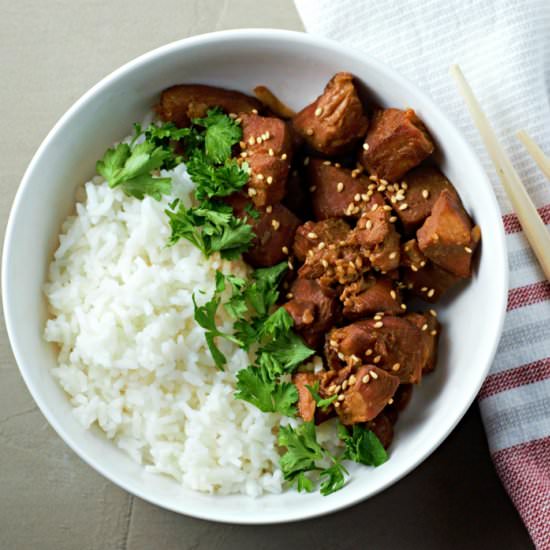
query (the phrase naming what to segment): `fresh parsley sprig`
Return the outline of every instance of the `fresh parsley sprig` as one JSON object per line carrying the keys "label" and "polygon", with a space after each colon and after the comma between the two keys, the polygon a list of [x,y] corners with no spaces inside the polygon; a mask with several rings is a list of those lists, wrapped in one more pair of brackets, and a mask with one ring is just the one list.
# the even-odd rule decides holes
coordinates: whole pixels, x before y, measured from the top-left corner
{"label": "fresh parsley sprig", "polygon": [[373,432],[358,424],[354,424],[351,433],[348,428],[340,424],[338,427],[338,432],[339,438],[346,444],[346,449],[344,453],[344,458],[369,466],[379,466],[388,460],[388,455],[382,444],[378,438]]}

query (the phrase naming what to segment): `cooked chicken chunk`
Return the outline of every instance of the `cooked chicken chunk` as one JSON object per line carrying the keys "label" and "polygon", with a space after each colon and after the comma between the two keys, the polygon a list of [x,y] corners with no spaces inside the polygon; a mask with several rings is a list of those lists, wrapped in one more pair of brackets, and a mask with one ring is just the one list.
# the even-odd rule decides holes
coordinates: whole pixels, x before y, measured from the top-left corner
{"label": "cooked chicken chunk", "polygon": [[330,218],[317,222],[309,221],[299,227],[296,232],[293,248],[294,254],[299,261],[305,261],[309,251],[312,251],[325,248],[330,244],[337,243],[346,239],[351,229],[349,225],[343,220],[339,218]]}
{"label": "cooked chicken chunk", "polygon": [[399,180],[409,171],[430,155],[434,149],[434,143],[423,123],[411,108],[404,111],[397,109],[384,109],[376,112],[372,120],[363,148],[361,156],[361,162],[370,173],[390,182],[395,182]]}
{"label": "cooked chicken chunk", "polygon": [[353,75],[346,73],[337,73],[328,83],[322,95],[292,118],[294,128],[313,149],[327,155],[336,155],[350,150],[366,133],[368,126],[368,120],[364,113],[362,105],[353,82]]}
{"label": "cooked chicken chunk", "polygon": [[343,310],[344,317],[353,320],[372,315],[379,312],[383,312],[387,314],[398,315],[403,313],[400,292],[391,279],[368,276],[346,286],[340,296],[340,299],[344,305]]}
{"label": "cooked chicken chunk", "polygon": [[220,107],[227,113],[248,113],[261,109],[261,103],[254,98],[237,91],[203,85],[183,84],[170,87],[162,92],[157,111],[161,118],[166,121],[171,121],[180,127],[189,126],[192,118],[204,117],[209,109],[215,107]]}
{"label": "cooked chicken chunk", "polygon": [[433,207],[432,212],[417,233],[419,247],[422,252],[437,265],[459,277],[465,278],[470,276],[473,253],[480,239],[480,233],[479,228],[472,228],[472,223],[457,197],[448,190],[443,190]]}

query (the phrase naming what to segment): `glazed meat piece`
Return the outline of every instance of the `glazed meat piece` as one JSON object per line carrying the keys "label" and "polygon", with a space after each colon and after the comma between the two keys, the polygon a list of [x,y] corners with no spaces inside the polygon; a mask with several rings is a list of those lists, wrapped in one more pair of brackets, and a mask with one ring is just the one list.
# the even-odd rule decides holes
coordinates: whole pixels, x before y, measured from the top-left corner
{"label": "glazed meat piece", "polygon": [[285,122],[277,118],[244,113],[240,115],[243,133],[242,141],[240,143],[241,151],[240,156],[242,162],[246,162],[250,169],[250,178],[248,184],[248,194],[257,207],[263,207],[281,201],[285,195],[292,153],[292,146],[289,128]]}
{"label": "glazed meat piece", "polygon": [[423,333],[423,338],[426,342],[428,347],[428,358],[422,369],[423,374],[431,372],[435,369],[437,361],[437,353],[439,337],[441,330],[441,326],[436,317],[430,313],[426,314],[410,313],[404,317],[409,321],[419,328],[420,328]]}
{"label": "glazed meat piece", "polygon": [[425,126],[412,109],[404,111],[397,109],[384,109],[376,112],[373,118],[363,146],[361,157],[361,162],[370,173],[390,182],[394,182],[401,179],[407,172],[419,164],[434,151],[434,143]]}
{"label": "glazed meat piece", "polygon": [[408,233],[417,229],[431,213],[432,208],[443,190],[446,189],[458,198],[456,191],[451,183],[436,167],[422,165],[407,173],[405,185],[399,184],[390,185],[386,191],[386,195],[392,204],[403,225],[404,230]]}
{"label": "glazed meat piece", "polygon": [[343,306],[343,314],[345,318],[354,320],[381,312],[393,315],[398,315],[403,313],[400,292],[391,279],[385,278],[376,278],[371,276],[365,277],[346,286],[340,296]]}
{"label": "glazed meat piece", "polygon": [[289,210],[281,204],[275,204],[260,212],[260,216],[257,221],[249,217],[249,221],[253,226],[256,236],[253,241],[252,246],[243,256],[246,262],[255,267],[265,267],[274,265],[288,258],[288,251],[291,249],[296,229],[301,221]]}
{"label": "glazed meat piece", "polygon": [[377,187],[368,178],[350,170],[337,166],[330,161],[324,161],[320,159],[310,159],[307,169],[307,180],[310,187],[313,212],[317,220],[339,217],[358,217],[363,210],[365,202],[369,202],[374,196],[378,202],[383,203],[383,197],[373,190]]}
{"label": "glazed meat piece", "polygon": [[402,270],[402,281],[406,288],[419,297],[428,302],[433,303],[437,302],[445,292],[456,284],[460,279],[455,275],[448,272],[434,264],[426,258],[419,248],[416,239],[412,239],[404,244],[402,248],[401,260]]}
{"label": "glazed meat piece", "polygon": [[385,449],[389,448],[393,439],[393,424],[388,415],[382,412],[372,420],[365,424],[365,428],[371,430],[379,439]]}
{"label": "glazed meat piece", "polygon": [[239,116],[243,133],[241,147],[249,156],[258,153],[270,154],[277,157],[286,154],[289,161],[292,154],[292,142],[291,131],[287,123],[280,119],[275,117],[266,117],[255,114],[240,113]]}
{"label": "glazed meat piece", "polygon": [[429,358],[429,349],[421,330],[412,323],[400,317],[390,316],[381,316],[377,319],[370,319],[356,322],[345,327],[332,330],[327,337],[328,341],[325,350],[329,366],[333,367],[342,361],[348,364],[353,364],[367,360],[398,377],[401,383],[417,383],[421,380],[422,370]]}
{"label": "glazed meat piece", "polygon": [[324,248],[331,244],[346,240],[351,229],[349,225],[343,220],[339,218],[329,218],[318,222],[308,221],[297,229],[294,242],[293,249],[294,254],[298,260],[303,262],[306,258],[310,250],[319,249],[319,247]]}
{"label": "glazed meat piece", "polygon": [[359,366],[356,372],[349,377],[347,387],[339,392],[345,399],[337,401],[340,405],[336,407],[336,411],[343,425],[350,425],[361,422],[366,422],[372,420],[380,414],[394,394],[399,384],[399,378],[373,365]]}
{"label": "glazed meat piece", "polygon": [[328,287],[322,287],[317,280],[299,278],[294,281],[290,289],[291,299],[283,305],[294,320],[294,329],[304,340],[309,347],[317,348],[323,343],[326,332],[340,320],[341,314],[341,309],[336,292]]}
{"label": "glazed meat piece", "polygon": [[174,122],[179,127],[189,126],[192,118],[204,117],[209,109],[217,106],[221,108],[227,113],[250,113],[261,109],[261,103],[254,98],[237,91],[203,85],[184,84],[170,87],[162,92],[157,111],[162,120]]}
{"label": "glazed meat piece", "polygon": [[478,227],[472,228],[472,223],[457,197],[447,190],[443,190],[433,207],[432,212],[417,233],[418,244],[420,249],[433,263],[459,277],[465,278],[471,276],[471,266],[473,253],[480,239],[480,232]]}
{"label": "glazed meat piece", "polygon": [[321,96],[293,117],[292,121],[294,128],[313,149],[327,155],[337,155],[349,150],[365,135],[368,127],[368,120],[364,113],[362,105],[353,82],[353,75],[343,72],[337,74],[330,80]]}
{"label": "glazed meat piece", "polygon": [[389,207],[385,205],[380,206],[377,202],[361,216],[353,233],[350,237],[351,241],[360,245],[364,248],[369,248],[370,252],[369,259],[374,269],[378,270],[384,273],[394,270],[399,266],[400,260],[400,237],[395,228],[394,224],[390,222],[390,217]]}
{"label": "glazed meat piece", "polygon": [[308,422],[314,420],[316,408],[316,403],[311,393],[306,386],[313,387],[315,383],[320,379],[316,374],[308,372],[300,372],[293,375],[292,380],[295,385],[298,392],[298,405],[297,403],[298,412],[304,421]]}

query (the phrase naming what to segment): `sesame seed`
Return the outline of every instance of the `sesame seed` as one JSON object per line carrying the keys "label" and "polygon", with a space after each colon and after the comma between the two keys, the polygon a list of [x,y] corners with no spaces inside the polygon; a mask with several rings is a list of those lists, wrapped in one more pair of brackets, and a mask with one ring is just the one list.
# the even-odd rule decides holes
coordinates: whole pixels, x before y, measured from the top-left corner
{"label": "sesame seed", "polygon": [[372,220],[367,220],[366,225],[366,229],[370,230],[372,228],[373,224]]}
{"label": "sesame seed", "polygon": [[397,295],[395,291],[393,290],[391,290],[390,293],[391,298],[394,300],[398,299],[397,298]]}
{"label": "sesame seed", "polygon": [[373,211],[376,211],[379,205],[376,203],[372,205],[371,210],[371,211],[375,212]]}
{"label": "sesame seed", "polygon": [[392,204],[396,204],[397,200],[395,196],[392,196],[390,199],[390,200]]}
{"label": "sesame seed", "polygon": [[269,156],[274,156],[274,152],[272,148],[271,147],[268,151]]}
{"label": "sesame seed", "polygon": [[337,399],[340,402],[344,400],[345,398],[346,397],[342,394],[340,394]]}
{"label": "sesame seed", "polygon": [[406,310],[407,308],[406,304],[401,304],[401,306],[400,306],[402,310]]}
{"label": "sesame seed", "polygon": [[330,160],[325,160],[323,163],[323,165],[330,166],[332,164]]}
{"label": "sesame seed", "polygon": [[317,188],[314,184],[313,186],[310,186],[309,189],[310,192],[314,192]]}
{"label": "sesame seed", "polygon": [[327,267],[328,269],[328,264],[327,260],[323,259],[321,261],[322,266],[326,269]]}
{"label": "sesame seed", "polygon": [[309,164],[310,158],[311,157],[305,157],[303,164],[305,166],[307,166]]}
{"label": "sesame seed", "polygon": [[432,330],[430,333],[431,336],[435,336],[437,335],[437,331],[436,330]]}
{"label": "sesame seed", "polygon": [[427,292],[428,288],[429,287],[424,286],[420,288],[421,292]]}
{"label": "sesame seed", "polygon": [[337,192],[342,192],[344,188],[344,184],[342,182],[338,182],[337,185]]}
{"label": "sesame seed", "polygon": [[354,179],[356,179],[358,175],[358,171],[357,170],[353,170],[351,173],[351,177]]}
{"label": "sesame seed", "polygon": [[356,376],[352,374],[349,378],[349,384],[350,386],[355,384],[356,382]]}
{"label": "sesame seed", "polygon": [[248,153],[246,152],[241,152],[240,155],[242,158],[246,158],[248,155]]}
{"label": "sesame seed", "polygon": [[235,123],[237,124],[241,124],[242,120],[240,117],[236,119],[235,118]]}
{"label": "sesame seed", "polygon": [[396,363],[392,366],[392,370],[395,372],[397,372],[400,368],[400,363],[396,362],[398,363]]}
{"label": "sesame seed", "polygon": [[344,380],[343,384],[342,382],[342,389],[344,390],[346,389],[348,385],[348,381],[347,380]]}
{"label": "sesame seed", "polygon": [[256,115],[258,114],[258,110],[254,108],[253,110],[252,108],[252,113]]}
{"label": "sesame seed", "polygon": [[372,355],[373,351],[372,349],[367,349],[365,353],[366,356],[368,356]]}
{"label": "sesame seed", "polygon": [[321,250],[326,247],[325,242],[320,242],[318,245],[318,250]]}
{"label": "sesame seed", "polygon": [[307,255],[308,257],[312,257],[314,255],[314,251],[311,249],[307,251]]}
{"label": "sesame seed", "polygon": [[355,202],[359,202],[361,199],[361,195],[358,193],[354,195],[354,200]]}
{"label": "sesame seed", "polygon": [[365,375],[364,375],[362,379],[361,378],[362,383],[367,384],[370,380],[370,378],[368,374],[367,374]]}
{"label": "sesame seed", "polygon": [[289,254],[289,250],[287,246],[283,246],[281,249],[284,254],[287,255]]}
{"label": "sesame seed", "polygon": [[265,132],[265,138],[263,138],[267,140],[271,138],[270,132],[268,131]]}
{"label": "sesame seed", "polygon": [[291,259],[289,259],[287,263],[288,266],[290,270],[293,270],[294,268],[293,264]]}
{"label": "sesame seed", "polygon": [[370,373],[369,373],[372,378],[376,380],[377,378],[378,380],[378,376],[376,372],[372,370],[371,369]]}
{"label": "sesame seed", "polygon": [[292,299],[294,295],[292,295],[294,294],[290,292],[286,294],[286,298],[288,299]]}
{"label": "sesame seed", "polygon": [[430,309],[429,312],[431,316],[436,317],[437,317],[437,313],[434,309]]}
{"label": "sesame seed", "polygon": [[382,328],[383,326],[383,322],[381,321],[379,321],[374,324],[374,328]]}
{"label": "sesame seed", "polygon": [[374,363],[376,364],[380,362],[381,358],[381,357],[382,356],[378,355],[374,357],[373,362]]}
{"label": "sesame seed", "polygon": [[398,209],[401,211],[403,211],[407,209],[408,208],[408,204],[406,203],[402,203],[399,207]]}
{"label": "sesame seed", "polygon": [[433,288],[428,291],[427,296],[431,298],[432,297],[433,297],[435,293],[435,288],[434,290]]}
{"label": "sesame seed", "polygon": [[277,231],[278,230],[280,226],[280,222],[277,220],[273,219],[271,222],[272,227]]}
{"label": "sesame seed", "polygon": [[262,143],[262,139],[259,135],[256,139],[256,143],[259,144],[261,144]]}
{"label": "sesame seed", "polygon": [[312,136],[313,134],[313,129],[310,128],[306,130],[306,134],[309,136]]}
{"label": "sesame seed", "polygon": [[383,192],[387,189],[385,185],[379,185],[377,188],[377,189],[379,192]]}
{"label": "sesame seed", "polygon": [[335,408],[339,408],[340,406],[340,402],[336,401],[334,404],[334,406]]}
{"label": "sesame seed", "polygon": [[422,192],[422,196],[424,199],[428,199],[429,197],[429,191],[427,189],[423,189]]}
{"label": "sesame seed", "polygon": [[281,160],[286,160],[287,158],[287,154],[285,153],[284,152],[281,156]]}
{"label": "sesame seed", "polygon": [[311,239],[316,239],[318,238],[317,234],[313,232],[309,232],[307,235],[308,238]]}
{"label": "sesame seed", "polygon": [[339,393],[341,391],[341,387],[340,385],[336,385],[335,389],[335,393]]}
{"label": "sesame seed", "polygon": [[395,223],[397,221],[397,217],[396,216],[392,216],[389,218],[389,222],[391,223]]}
{"label": "sesame seed", "polygon": [[413,264],[409,267],[411,267],[411,269],[413,272],[417,272],[418,271],[418,267]]}
{"label": "sesame seed", "polygon": [[240,141],[239,144],[241,148],[242,149],[246,148],[246,142],[242,141]]}
{"label": "sesame seed", "polygon": [[403,181],[401,184],[402,188],[405,190],[409,189],[408,188],[408,185],[406,181]]}
{"label": "sesame seed", "polygon": [[319,117],[323,113],[323,109],[320,107],[318,107],[315,111],[315,113],[314,111],[315,116]]}
{"label": "sesame seed", "polygon": [[256,189],[249,187],[248,190],[248,194],[251,198],[252,197],[258,194],[257,193]]}
{"label": "sesame seed", "polygon": [[369,198],[369,195],[367,193],[363,193],[362,195],[361,193],[361,199],[366,202]]}
{"label": "sesame seed", "polygon": [[380,179],[380,181],[379,179],[380,183],[386,186],[388,185],[388,181],[384,179]]}
{"label": "sesame seed", "polygon": [[270,205],[266,207],[266,213],[271,213],[272,211],[272,206]]}
{"label": "sesame seed", "polygon": [[388,257],[389,257],[390,260],[392,260],[396,258],[397,256],[397,252],[393,251],[395,252],[391,252]]}
{"label": "sesame seed", "polygon": [[359,255],[355,260],[355,264],[360,270],[363,266],[363,261],[361,257]]}
{"label": "sesame seed", "polygon": [[384,205],[383,204],[382,209],[387,212],[391,211],[392,208],[388,205]]}
{"label": "sesame seed", "polygon": [[329,342],[330,346],[335,347],[336,349],[337,345],[337,341],[336,341],[332,339]]}
{"label": "sesame seed", "polygon": [[433,241],[435,242],[439,241],[439,235],[436,233],[434,233],[432,237]]}
{"label": "sesame seed", "polygon": [[426,265],[426,261],[424,260],[420,262],[420,267],[424,267]]}
{"label": "sesame seed", "polygon": [[421,329],[422,331],[426,331],[428,328],[428,323],[427,325],[426,323],[422,325]]}
{"label": "sesame seed", "polygon": [[329,392],[327,393],[334,393],[336,388],[336,385],[332,384],[333,385],[330,385],[327,391]]}
{"label": "sesame seed", "polygon": [[335,165],[334,166],[337,168],[341,168],[341,164],[337,162],[333,164]]}
{"label": "sesame seed", "polygon": [[392,403],[394,402],[393,398],[390,398],[387,403],[388,403],[388,405],[394,404]]}
{"label": "sesame seed", "polygon": [[232,120],[233,118],[233,120],[237,118],[238,115],[235,113],[229,113],[228,115]]}
{"label": "sesame seed", "polygon": [[373,175],[371,175],[370,177],[369,175],[369,180],[373,181],[374,182],[378,182],[379,180],[377,176]]}
{"label": "sesame seed", "polygon": [[365,142],[363,145],[363,149],[366,151],[370,150],[369,149],[369,144]]}
{"label": "sesame seed", "polygon": [[264,179],[264,175],[260,173],[256,175],[256,178],[261,181],[262,180]]}
{"label": "sesame seed", "polygon": [[268,185],[271,185],[273,182],[273,178],[272,176],[268,176],[266,180]]}
{"label": "sesame seed", "polygon": [[381,315],[377,313],[374,317],[374,320],[381,320],[382,318],[382,316]]}
{"label": "sesame seed", "polygon": [[250,145],[254,145],[255,143],[255,139],[251,136],[248,140],[248,142]]}
{"label": "sesame seed", "polygon": [[472,254],[473,251],[472,250],[470,247],[465,246],[464,249],[468,254]]}

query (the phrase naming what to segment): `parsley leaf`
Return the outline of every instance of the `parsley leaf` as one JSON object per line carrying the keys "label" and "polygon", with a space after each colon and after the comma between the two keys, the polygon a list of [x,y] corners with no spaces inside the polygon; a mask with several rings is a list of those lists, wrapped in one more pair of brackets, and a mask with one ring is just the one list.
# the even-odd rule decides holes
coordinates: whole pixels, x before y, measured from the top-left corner
{"label": "parsley leaf", "polygon": [[322,482],[320,486],[320,493],[324,496],[334,493],[343,487],[345,483],[345,475],[348,475],[348,471],[337,459],[332,466],[321,471],[320,476],[321,478],[326,477]]}
{"label": "parsley leaf", "polygon": [[388,460],[388,455],[377,436],[371,431],[358,424],[354,424],[350,435],[348,428],[342,425],[338,425],[338,432],[339,438],[345,442],[346,448],[343,457],[368,466],[379,466]]}
{"label": "parsley leaf", "polygon": [[106,179],[110,187],[116,187],[120,186],[127,195],[142,199],[148,194],[159,201],[163,194],[168,194],[171,190],[171,178],[162,178],[153,176],[152,172],[164,168],[169,168],[180,162],[169,145],[159,143],[152,139],[146,139],[140,144],[135,143],[141,132],[141,127],[136,124],[136,134],[131,144],[121,143],[113,148],[107,150],[103,158],[96,163],[96,171]]}
{"label": "parsley leaf", "polygon": [[226,115],[219,109],[209,109],[206,117],[193,119],[193,124],[206,128],[205,141],[205,152],[209,159],[214,163],[221,163],[227,158],[231,156],[231,149],[234,144],[238,143],[242,136],[242,131],[239,125],[232,119]]}
{"label": "parsley leaf", "polygon": [[263,412],[277,412],[286,416],[294,416],[296,411],[294,405],[298,399],[298,394],[294,384],[283,382],[279,383],[271,379],[268,371],[262,367],[250,366],[237,372],[237,391],[234,398],[247,401],[254,405]]}
{"label": "parsley leaf", "polygon": [[245,212],[252,218],[250,219],[258,220],[260,217],[260,212],[253,207],[252,203],[247,203],[244,208]]}
{"label": "parsley leaf", "polygon": [[216,325],[216,314],[221,298],[215,293],[213,298],[201,306],[197,305],[194,294],[192,297],[194,308],[194,318],[198,325],[206,330],[205,337],[207,344],[216,365],[218,369],[222,370],[227,361],[225,357],[216,344],[214,339],[217,337],[222,337],[240,346],[239,340],[232,335],[220,332]]}
{"label": "parsley leaf", "polygon": [[313,386],[306,385],[306,387],[309,391],[316,403],[316,406],[320,408],[321,410],[326,411],[329,406],[338,398],[337,394],[331,396],[331,397],[323,399],[318,393],[319,389],[319,381],[316,381]]}
{"label": "parsley leaf", "polygon": [[243,220],[235,218],[231,206],[213,201],[207,201],[196,207],[186,208],[181,202],[170,205],[172,209],[166,209],[171,229],[171,236],[168,242],[169,246],[173,245],[181,238],[185,238],[201,250],[205,256],[209,256],[215,252],[219,251],[223,259],[235,259],[243,252],[247,250],[254,237],[253,229]]}

